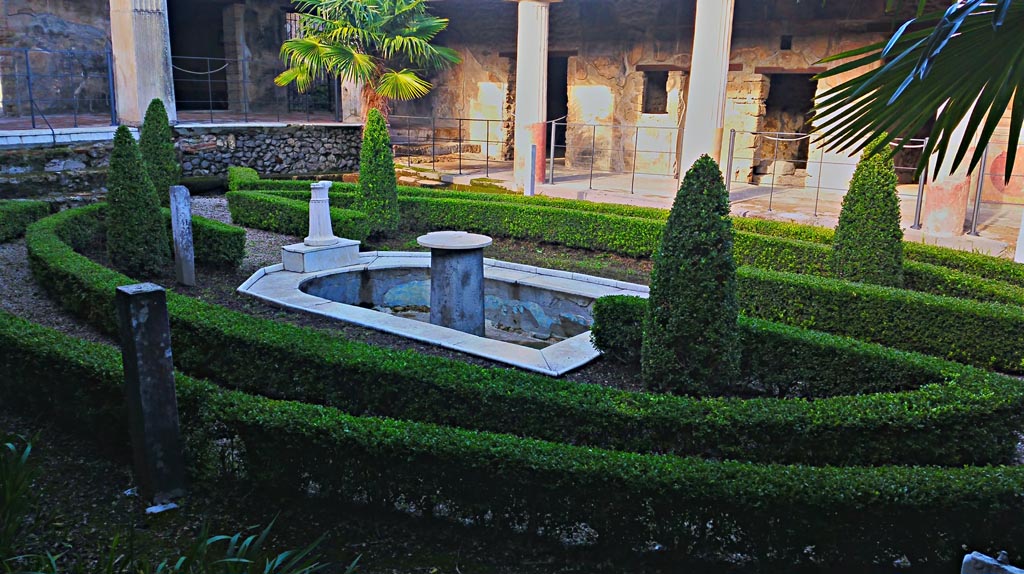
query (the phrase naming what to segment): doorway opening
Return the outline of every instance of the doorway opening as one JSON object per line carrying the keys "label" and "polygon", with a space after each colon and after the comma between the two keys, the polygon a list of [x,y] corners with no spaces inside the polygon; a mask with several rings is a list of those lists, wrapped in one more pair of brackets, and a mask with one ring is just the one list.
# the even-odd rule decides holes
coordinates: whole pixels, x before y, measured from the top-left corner
{"label": "doorway opening", "polygon": [[813,106],[817,83],[811,74],[770,74],[768,96],[765,102],[765,113],[760,122],[758,132],[778,132],[783,135],[762,136],[757,156],[760,160],[755,167],[755,173],[759,175],[774,174],[776,184],[782,177],[797,177],[800,181],[792,183],[800,184],[807,175],[810,138],[799,136],[810,133],[811,125],[809,120]]}
{"label": "doorway opening", "polygon": [[223,35],[222,5],[204,0],[170,0],[168,4],[168,18],[173,68],[173,78],[176,106],[180,110],[228,109],[228,86]]}
{"label": "doorway opening", "polygon": [[[554,137],[555,141],[555,158],[564,158],[566,150],[566,128],[568,109],[568,70],[569,56],[550,56],[548,62],[547,95],[547,121],[551,122],[557,120]],[[550,131],[546,137],[551,138]],[[545,151],[550,154],[550,149]],[[548,144],[549,148],[551,144],[549,140]]]}

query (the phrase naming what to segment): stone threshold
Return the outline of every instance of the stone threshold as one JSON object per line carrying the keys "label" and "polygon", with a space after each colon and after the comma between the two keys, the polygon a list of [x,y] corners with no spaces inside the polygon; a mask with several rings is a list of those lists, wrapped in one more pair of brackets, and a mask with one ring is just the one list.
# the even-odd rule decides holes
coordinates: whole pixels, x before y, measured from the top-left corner
{"label": "stone threshold", "polygon": [[[341,268],[313,273],[286,272],[281,264],[260,269],[238,288],[238,292],[284,308],[330,318],[485,358],[549,376],[559,376],[585,365],[601,355],[592,345],[588,331],[542,349],[535,349],[507,342],[475,336],[452,329],[355,306],[339,303],[304,293],[300,288],[303,283],[316,278],[347,272],[397,268],[430,268],[430,254],[421,252],[363,252],[357,263]],[[581,274],[512,263],[491,259],[484,259],[484,278],[593,298],[610,295],[648,296],[650,289],[646,286]]]}

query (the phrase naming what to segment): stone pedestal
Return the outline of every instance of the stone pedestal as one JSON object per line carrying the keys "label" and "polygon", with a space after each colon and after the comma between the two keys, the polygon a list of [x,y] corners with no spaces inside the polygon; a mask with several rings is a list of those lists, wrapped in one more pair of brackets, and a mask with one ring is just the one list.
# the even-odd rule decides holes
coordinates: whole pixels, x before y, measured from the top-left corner
{"label": "stone pedestal", "polygon": [[691,65],[680,162],[680,173],[684,175],[701,155],[707,154],[716,160],[720,161],[723,139],[727,83],[733,26],[734,0],[697,0],[693,46],[691,53]]}
{"label": "stone pedestal", "polygon": [[176,279],[178,283],[187,286],[194,286],[196,285],[191,209],[191,197],[188,189],[183,186],[171,186],[169,191],[170,195],[170,206],[172,225],[173,244]]}
{"label": "stone pedestal", "polygon": [[336,244],[324,246],[311,246],[301,243],[282,247],[282,261],[285,271],[299,273],[310,273],[339,268],[358,263],[360,241],[336,238]]}
{"label": "stone pedestal", "polygon": [[327,181],[322,181],[311,184],[311,198],[309,208],[309,234],[304,240],[304,245],[312,247],[321,247],[337,244],[339,240],[333,233],[329,202],[329,191],[333,182]]}
{"label": "stone pedestal", "polygon": [[483,251],[493,240],[486,236],[455,231],[433,232],[418,238],[419,245],[431,248],[431,270],[430,323],[482,337],[485,332]]}
{"label": "stone pedestal", "polygon": [[169,120],[173,125],[177,120],[174,94],[168,19],[166,0],[110,0],[111,28],[111,41],[114,58],[114,70],[117,116],[121,123],[137,126],[141,125],[148,105],[154,99],[161,99],[167,110]]}

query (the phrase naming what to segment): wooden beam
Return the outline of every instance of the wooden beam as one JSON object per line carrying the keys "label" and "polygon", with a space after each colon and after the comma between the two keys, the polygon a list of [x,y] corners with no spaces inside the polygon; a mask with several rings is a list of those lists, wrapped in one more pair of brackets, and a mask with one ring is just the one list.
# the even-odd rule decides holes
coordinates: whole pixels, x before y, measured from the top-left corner
{"label": "wooden beam", "polygon": [[754,68],[754,73],[767,75],[776,74],[792,74],[815,75],[828,71],[828,67],[791,68],[759,66]]}
{"label": "wooden beam", "polygon": [[[637,64],[635,69],[642,72],[647,71],[677,71],[689,74],[690,70],[690,66],[686,66],[669,64]],[[728,66],[730,72],[743,70],[743,63],[732,63]]]}
{"label": "wooden beam", "polygon": [[[549,58],[565,58],[578,56],[578,50],[575,49],[571,50],[549,50]],[[516,59],[516,51],[502,51],[498,53],[499,57]]]}

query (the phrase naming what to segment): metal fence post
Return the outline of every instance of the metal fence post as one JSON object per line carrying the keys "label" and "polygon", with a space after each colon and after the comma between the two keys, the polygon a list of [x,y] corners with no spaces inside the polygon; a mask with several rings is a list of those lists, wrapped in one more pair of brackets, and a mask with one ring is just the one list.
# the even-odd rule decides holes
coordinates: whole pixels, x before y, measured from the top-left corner
{"label": "metal fence post", "polygon": [[24,49],[24,58],[26,69],[26,76],[28,96],[31,118],[31,124],[33,129],[36,129],[35,109],[33,91],[33,85],[29,49]]}
{"label": "metal fence post", "polygon": [[334,95],[334,114],[335,122],[340,123],[341,121],[341,104],[340,83],[340,79],[336,74],[333,79]]}
{"label": "metal fence post", "polygon": [[985,173],[987,166],[987,160],[990,146],[986,146],[981,158],[978,179],[974,209],[972,216],[971,230],[969,234],[973,236],[978,236],[977,226],[981,207]]}
{"label": "metal fence post", "polygon": [[[924,168],[919,176],[918,189],[916,200],[914,222],[910,229],[920,230],[922,226],[921,220],[925,187],[928,177],[930,156],[925,155],[925,163]],[[928,142],[928,138],[925,138],[922,149],[927,151]]]}
{"label": "metal fence post", "polygon": [[431,156],[431,162],[432,170],[436,172],[436,117],[432,115],[431,118],[431,134],[430,138]]}
{"label": "metal fence post", "polygon": [[458,148],[459,150],[458,154],[459,160],[459,175],[463,175],[463,131],[462,133],[463,125],[463,118],[459,118],[458,123]]}
{"label": "metal fence post", "polygon": [[[726,188],[727,194],[731,192],[732,174],[733,168],[734,152],[736,136],[736,129],[730,129],[729,150],[729,154],[727,162],[726,177]],[[683,169],[681,165],[679,169]]]}
{"label": "metal fence post", "polygon": [[557,120],[552,122],[550,137],[551,139],[549,150],[550,148],[549,163],[548,184],[554,184],[554,170],[555,148],[556,124]]}
{"label": "metal fence post", "polygon": [[777,171],[777,161],[779,141],[779,136],[776,135],[773,153],[772,172],[771,184],[768,208],[768,211],[772,211],[772,207],[776,173]]}
{"label": "metal fence post", "polygon": [[113,126],[117,125],[116,98],[114,73],[113,62],[113,55],[112,51],[107,51],[106,55],[107,63],[108,86],[110,107],[111,125]]}
{"label": "metal fence post", "polygon": [[589,180],[589,189],[593,190],[593,181],[594,171],[596,156],[596,132],[597,126],[595,123],[593,126],[592,144],[591,153],[591,160]]}
{"label": "metal fence post", "polygon": [[212,103],[212,69],[211,65],[210,58],[206,58],[207,70],[206,74],[208,87],[208,105],[209,111],[210,123],[214,122]]}
{"label": "metal fence post", "polygon": [[248,111],[249,106],[248,91],[248,80],[247,63],[245,59],[240,59],[239,64],[241,68],[242,84],[243,111],[245,122],[248,123]]}
{"label": "metal fence post", "polygon": [[637,169],[638,158],[639,148],[638,150],[639,140],[639,126],[636,126],[635,136],[634,143],[634,158],[631,177],[630,193],[633,194],[635,186],[635,177]]}
{"label": "metal fence post", "polygon": [[820,193],[821,183],[821,178],[823,170],[824,158],[824,147],[821,147],[820,151],[818,175],[816,179],[816,191],[814,212],[814,216],[817,217],[817,208],[819,204]]}
{"label": "metal fence post", "polygon": [[485,163],[485,177],[489,177],[489,146],[490,120],[485,118],[485,145],[484,149]]}

